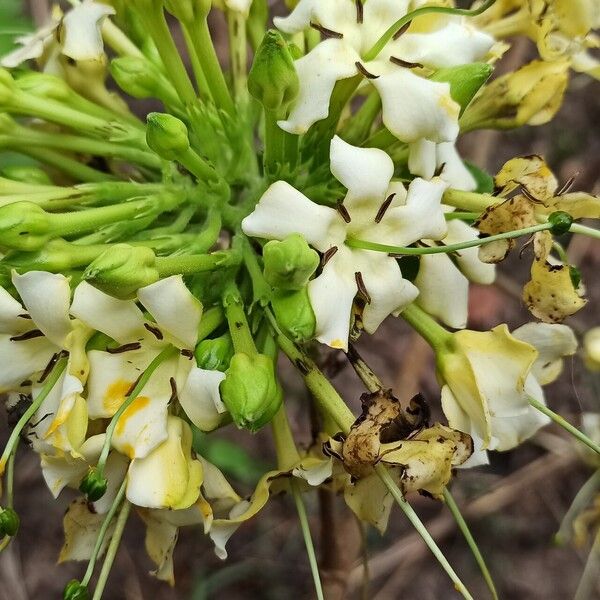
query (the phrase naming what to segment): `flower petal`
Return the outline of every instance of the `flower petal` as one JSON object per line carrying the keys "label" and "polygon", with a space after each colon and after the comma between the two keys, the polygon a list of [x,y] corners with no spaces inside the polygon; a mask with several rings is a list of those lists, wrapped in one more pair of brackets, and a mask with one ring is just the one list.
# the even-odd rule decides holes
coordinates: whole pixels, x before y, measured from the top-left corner
{"label": "flower petal", "polygon": [[441,173],[440,177],[452,187],[459,190],[466,191],[472,191],[477,188],[477,184],[474,178],[465,165],[456,148],[454,143],[450,142],[444,142],[437,145],[436,150],[437,157],[436,162],[438,167],[444,166]]}
{"label": "flower petal", "polygon": [[332,38],[321,41],[310,53],[294,62],[300,85],[299,94],[287,119],[278,122],[279,127],[292,134],[303,134],[316,122],[327,117],[329,113],[329,105],[332,92],[337,81],[352,77],[358,73],[355,62],[360,61],[360,56],[346,41]]}
{"label": "flower petal", "polygon": [[[495,279],[496,269],[494,264],[485,263],[479,259],[478,247],[459,250],[455,258],[457,265],[463,274],[472,282],[488,285],[492,284]],[[477,239],[479,232],[474,228],[459,220],[452,220],[447,223],[448,232],[444,240],[444,244],[453,244],[471,240]]]}
{"label": "flower petal", "polygon": [[51,343],[44,337],[15,341],[10,339],[10,334],[0,335],[0,393],[17,390],[25,380],[29,380],[36,373],[45,369],[53,355],[61,349]]}
{"label": "flower petal", "polygon": [[320,0],[300,0],[296,5],[290,14],[286,17],[274,17],[273,22],[277,28],[286,33],[292,34],[297,33],[309,27],[315,8],[318,4]]}
{"label": "flower petal", "polygon": [[226,409],[221,399],[219,389],[220,384],[225,378],[225,374],[216,370],[208,370],[192,367],[183,390],[179,393],[179,402],[191,422],[203,431],[211,431],[217,428],[222,422]]}
{"label": "flower petal", "polygon": [[419,292],[415,286],[407,280],[403,279],[397,260],[382,253],[363,250],[354,252],[357,265],[361,270],[361,276],[370,298],[363,310],[362,318],[364,329],[369,333],[374,333],[384,319],[391,314],[398,314],[416,298]]}
{"label": "flower petal", "polygon": [[303,236],[310,245],[323,252],[344,239],[345,231],[343,220],[335,210],[315,203],[310,200],[300,192],[284,181],[278,181],[271,185],[263,195],[252,213],[242,221],[242,228],[245,233],[250,236],[281,240],[294,233],[298,233]]}
{"label": "flower petal", "polygon": [[337,251],[329,260],[324,267],[321,275],[309,282],[308,287],[309,298],[316,318],[316,339],[332,347],[347,350],[351,311],[354,298],[358,290],[355,275],[354,253],[344,245],[340,245]]}
{"label": "flower petal", "polygon": [[0,334],[14,334],[23,332],[31,328],[30,319],[27,318],[26,311],[16,299],[12,297],[8,291],[0,286]]}
{"label": "flower petal", "polygon": [[383,107],[383,123],[402,142],[414,142],[422,138],[437,142],[454,141],[459,133],[458,118],[460,107],[450,96],[450,87],[448,83],[434,82],[414,74],[407,69],[400,68],[371,81],[380,93]]}
{"label": "flower petal", "polygon": [[410,173],[417,175],[425,179],[431,179],[435,174],[437,167],[437,144],[424,138],[421,138],[409,144],[409,151],[408,166]]}
{"label": "flower petal", "polygon": [[71,310],[71,314],[92,328],[105,334],[118,342],[123,344],[145,336],[144,321],[142,313],[133,300],[120,300],[106,294],[84,281],[79,284],[75,290]]}
{"label": "flower petal", "polygon": [[66,337],[71,332],[71,326],[69,318],[70,291],[69,280],[62,275],[39,271],[30,271],[23,275],[13,272],[12,281],[20,296],[35,325],[45,334],[48,339],[58,346],[64,347]]}
{"label": "flower petal", "polygon": [[189,290],[186,286],[181,275],[175,275],[139,289],[137,293],[139,299],[161,328],[182,342],[184,347],[193,349],[196,345],[198,328],[202,313],[202,304]]}

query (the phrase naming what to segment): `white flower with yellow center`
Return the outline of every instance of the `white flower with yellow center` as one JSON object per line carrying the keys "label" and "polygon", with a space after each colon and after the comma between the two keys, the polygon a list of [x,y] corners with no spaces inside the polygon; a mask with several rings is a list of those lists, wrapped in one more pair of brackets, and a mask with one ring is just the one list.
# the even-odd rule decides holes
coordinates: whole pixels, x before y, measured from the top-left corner
{"label": "white flower with yellow center", "polygon": [[350,238],[405,247],[423,238],[438,240],[446,235],[447,227],[440,201],[447,185],[439,177],[429,181],[415,179],[406,190],[401,183],[391,181],[394,169],[390,156],[378,149],[353,147],[336,136],[331,143],[331,172],[349,190],[337,210],[316,204],[284,181],[275,182],[264,194],[254,210],[242,223],[243,231],[250,236],[281,240],[294,233],[299,233],[324,256],[322,273],[308,283],[309,296],[316,318],[316,338],[331,347],[347,349],[352,305],[356,294],[360,292],[365,302],[362,318],[364,329],[372,334],[389,314],[397,314],[418,296],[418,289],[403,277],[396,260],[384,253],[352,248],[345,242]]}
{"label": "white flower with yellow center", "polygon": [[529,404],[529,397],[545,404],[542,386],[555,380],[562,370],[562,358],[576,353],[577,342],[571,329],[565,325],[530,323],[515,330],[511,336],[505,324],[486,332],[464,330],[452,334],[447,350],[438,351],[437,360],[438,374],[442,382],[442,407],[451,427],[470,434],[474,442],[474,453],[466,466],[488,463],[486,450],[506,451],[515,447],[534,434],[550,420]]}
{"label": "white flower with yellow center", "polygon": [[154,372],[138,396],[132,401],[118,421],[112,441],[113,447],[132,459],[145,457],[168,438],[167,416],[169,403],[184,386],[187,377],[193,366],[193,352],[197,339],[197,333],[203,307],[186,287],[181,276],[172,276],[138,290],[138,299],[155,320],[146,319],[134,300],[121,300],[114,298],[83,282],[75,290],[71,314],[93,329],[102,333],[118,343],[119,347],[89,350],[90,374],[87,387],[87,400],[90,419],[112,418],[120,407],[133,386],[155,357],[170,344],[181,350],[177,355],[163,361]]}
{"label": "white flower with yellow center", "polygon": [[331,95],[336,82],[362,74],[375,86],[382,100],[384,125],[403,142],[415,142],[423,138],[435,142],[454,141],[458,134],[459,105],[451,99],[449,83],[434,82],[422,75],[437,69],[462,65],[476,61],[486,54],[494,42],[493,38],[472,28],[466,20],[452,16],[414,21],[419,27],[413,26],[395,40],[390,41],[375,59],[367,60],[363,59],[391,25],[406,14],[411,8],[409,0],[369,0],[363,3],[352,0],[301,0],[287,18],[274,18],[275,25],[285,33],[298,33],[312,26],[318,29],[325,39],[306,55],[295,62],[300,82],[299,95],[288,119],[278,124],[286,131],[297,134],[305,133],[312,124],[328,116]]}

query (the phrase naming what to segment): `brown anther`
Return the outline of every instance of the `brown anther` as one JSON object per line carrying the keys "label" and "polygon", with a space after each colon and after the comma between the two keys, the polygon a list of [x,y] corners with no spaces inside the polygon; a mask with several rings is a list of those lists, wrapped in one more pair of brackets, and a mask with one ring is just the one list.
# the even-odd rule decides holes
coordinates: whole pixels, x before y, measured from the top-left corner
{"label": "brown anther", "polygon": [[356,67],[362,75],[369,79],[375,79],[379,78],[379,76],[373,74],[368,71],[360,61],[356,61],[355,64]]}
{"label": "brown anther", "polygon": [[356,17],[358,25],[363,23],[364,15],[363,4],[362,0],[355,0],[356,10]]}
{"label": "brown anther", "polygon": [[136,350],[139,350],[141,347],[141,343],[137,342],[133,342],[114,348],[106,348],[106,351],[111,354],[118,354]]}
{"label": "brown anther", "polygon": [[338,250],[338,246],[333,246],[330,248],[323,254],[321,262],[321,267],[324,268],[331,258],[336,254]]}
{"label": "brown anther", "polygon": [[424,66],[422,63],[405,61],[405,60],[392,56],[388,59],[394,64],[406,68],[412,69],[413,68],[423,68]]}
{"label": "brown anther", "polygon": [[163,334],[161,330],[157,327],[153,326],[148,323],[144,323],[144,327],[151,333],[159,340],[163,340]]}
{"label": "brown anther", "polygon": [[143,375],[143,373],[140,373],[140,374],[137,378],[131,385],[127,391],[124,398],[128,398],[132,394]]}
{"label": "brown anther", "polygon": [[181,353],[181,355],[189,359],[191,359],[194,357],[194,353],[190,350],[186,349],[182,349],[180,353]]}
{"label": "brown anther", "polygon": [[409,21],[401,27],[399,31],[395,33],[392,40],[396,40],[403,34],[407,31],[412,23],[413,22]]}
{"label": "brown anther", "polygon": [[525,186],[521,186],[520,191],[527,199],[536,204],[544,204],[541,200],[535,197]]}
{"label": "brown anther", "polygon": [[9,340],[12,341],[24,341],[44,336],[43,332],[37,329],[34,329],[17,336],[10,337]]}
{"label": "brown anther", "polygon": [[371,298],[366,288],[361,272],[355,272],[355,278],[359,293],[367,304],[371,304]]}
{"label": "brown anther", "polygon": [[569,178],[560,189],[556,192],[556,196],[561,196],[568,192],[572,187],[576,179],[577,175],[574,175]]}
{"label": "brown anther", "polygon": [[18,317],[21,318],[25,319],[30,320],[32,319],[30,315],[26,313],[22,313],[24,314],[19,314]]}
{"label": "brown anther", "polygon": [[324,27],[317,23],[311,21],[310,26],[321,33],[324,38],[330,38],[341,39],[343,38],[343,34]]}
{"label": "brown anther", "polygon": [[375,222],[380,223],[391,204],[396,194],[392,192],[386,199],[382,204],[379,209],[375,217]]}
{"label": "brown anther", "polygon": [[345,222],[346,223],[350,223],[351,221],[351,217],[347,209],[343,204],[343,201],[339,200],[336,205],[336,209],[337,211]]}
{"label": "brown anther", "polygon": [[169,405],[173,402],[178,399],[178,394],[177,387],[175,379],[172,376],[169,380],[169,382],[171,389],[171,395],[168,403]]}
{"label": "brown anther", "polygon": [[440,177],[443,172],[446,166],[446,163],[444,162],[438,166],[434,173],[434,177]]}
{"label": "brown anther", "polygon": [[38,381],[38,383],[42,383],[47,377],[50,373],[61,356],[63,356],[66,354],[63,350],[62,352],[56,353],[51,357],[43,372]]}

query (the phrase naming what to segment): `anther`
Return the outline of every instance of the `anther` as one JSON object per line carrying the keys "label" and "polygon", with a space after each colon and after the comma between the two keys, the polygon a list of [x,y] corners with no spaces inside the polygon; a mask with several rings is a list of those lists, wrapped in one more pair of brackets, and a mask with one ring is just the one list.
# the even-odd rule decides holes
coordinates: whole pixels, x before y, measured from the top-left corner
{"label": "anther", "polygon": [[337,211],[345,222],[346,223],[350,223],[351,221],[351,217],[347,209],[343,204],[343,201],[338,201],[336,208]]}
{"label": "anther", "polygon": [[391,204],[396,194],[392,192],[386,199],[382,204],[377,213],[375,217],[375,222],[380,223]]}
{"label": "anther", "polygon": [[422,63],[405,61],[405,60],[392,56],[388,59],[394,64],[406,68],[412,69],[413,68],[423,68],[424,66]]}
{"label": "anther", "polygon": [[361,272],[355,272],[355,278],[358,289],[359,292],[367,304],[371,304],[371,299],[370,295],[367,290]]}
{"label": "anther", "polygon": [[358,25],[363,23],[364,15],[363,3],[362,0],[355,0],[356,10],[356,17]]}
{"label": "anther", "polygon": [[338,246],[334,246],[330,248],[323,254],[321,264],[322,269],[337,252],[338,250]]}
{"label": "anther", "polygon": [[311,21],[310,26],[321,33],[324,38],[330,38],[341,39],[343,38],[343,34],[324,27],[317,23]]}
{"label": "anther", "polygon": [[375,79],[379,78],[379,76],[373,74],[368,71],[360,61],[356,61],[355,64],[356,67],[362,75],[369,79]]}

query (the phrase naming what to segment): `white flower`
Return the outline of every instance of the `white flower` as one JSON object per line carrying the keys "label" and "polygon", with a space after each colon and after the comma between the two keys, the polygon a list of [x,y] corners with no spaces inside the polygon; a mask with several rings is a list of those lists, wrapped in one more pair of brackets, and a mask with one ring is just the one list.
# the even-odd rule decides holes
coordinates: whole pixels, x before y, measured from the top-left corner
{"label": "white flower", "polygon": [[542,386],[551,382],[559,375],[562,368],[562,357],[574,354],[578,345],[569,326],[530,322],[510,334],[505,324],[486,332],[461,330],[453,334],[447,350],[437,352],[438,373],[442,381],[442,407],[451,427],[470,434],[474,442],[474,454],[464,466],[472,466],[488,463],[486,449],[504,451],[515,447],[536,433],[549,419],[529,404],[529,397],[545,403]]}
{"label": "white flower", "polygon": [[167,417],[169,402],[184,385],[193,364],[192,358],[202,311],[201,303],[186,288],[181,276],[172,276],[138,290],[138,298],[155,320],[146,319],[134,300],[121,300],[111,297],[83,281],[75,290],[71,313],[90,327],[108,336],[120,344],[119,348],[89,351],[90,373],[87,388],[87,400],[90,419],[111,418],[120,407],[129,391],[153,359],[170,344],[180,349],[182,353],[161,363],[142,390],[120,418],[112,442],[114,447],[131,459],[144,457],[168,438]]}
{"label": "white flower", "polygon": [[397,314],[417,297],[418,291],[410,282],[404,280],[397,261],[384,253],[352,248],[344,243],[349,238],[400,246],[405,246],[423,238],[440,240],[446,233],[446,224],[440,202],[447,185],[437,177],[430,181],[414,179],[407,192],[401,183],[392,182],[393,164],[386,152],[371,148],[357,148],[336,137],[331,142],[331,168],[333,175],[349,190],[338,210],[316,204],[285,182],[276,182],[267,190],[252,213],[243,220],[242,227],[246,235],[281,240],[293,233],[299,233],[315,248],[328,258],[319,276],[309,282],[308,291],[316,319],[316,338],[334,348],[347,349],[352,303],[359,290],[367,297],[362,319],[365,330],[371,334],[389,314]]}
{"label": "white flower", "polygon": [[425,69],[437,69],[471,63],[486,54],[494,42],[493,37],[475,30],[466,20],[455,17],[444,17],[430,21],[428,31],[402,34],[397,40],[390,41],[374,60],[366,61],[362,58],[392,24],[407,13],[409,8],[409,0],[369,0],[363,4],[350,0],[301,0],[287,18],[274,18],[275,26],[287,33],[297,33],[311,26],[319,27],[326,38],[305,56],[296,61],[295,65],[300,81],[300,94],[288,118],[278,124],[287,131],[298,134],[306,132],[312,124],[328,115],[330,98],[336,82],[363,73],[379,92],[383,107],[383,122],[394,135],[403,142],[414,142],[422,138],[436,142],[454,141],[459,131],[458,125],[459,105],[451,99],[449,84],[431,81],[420,75]]}

